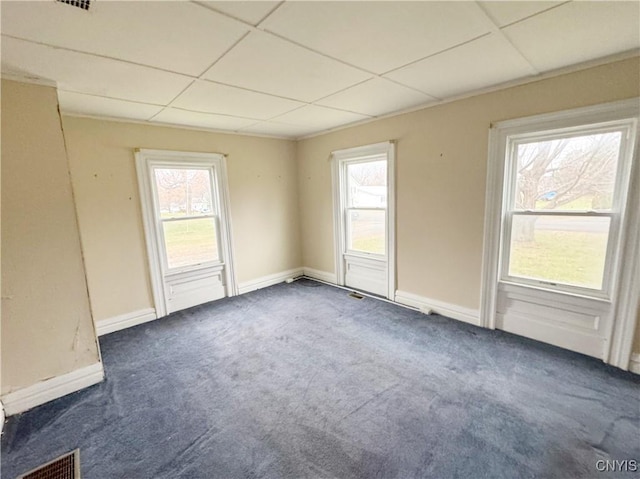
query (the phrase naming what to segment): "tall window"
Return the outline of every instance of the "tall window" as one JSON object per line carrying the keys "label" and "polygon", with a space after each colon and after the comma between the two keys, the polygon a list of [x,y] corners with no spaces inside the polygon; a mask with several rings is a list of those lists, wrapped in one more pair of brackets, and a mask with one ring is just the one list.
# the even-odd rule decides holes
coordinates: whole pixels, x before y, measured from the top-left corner
{"label": "tall window", "polygon": [[212,169],[188,167],[190,168],[162,167],[153,167],[157,199],[158,217],[161,224],[161,235],[163,239],[167,270],[194,266],[219,261],[218,235],[216,229],[217,218],[214,213],[216,210],[212,193]]}
{"label": "tall window", "polygon": [[623,209],[627,186],[625,156],[629,147],[628,137],[633,124],[627,122],[612,122],[605,124],[516,135],[507,138],[507,147],[502,249],[503,253],[501,277],[505,280],[569,291],[589,291],[605,294],[609,291],[610,275],[619,236],[620,216]]}
{"label": "tall window", "polygon": [[386,235],[387,183],[387,159],[374,161],[361,161],[346,164],[347,196],[346,214],[347,230],[347,250],[378,255],[385,255],[386,247],[385,241]]}

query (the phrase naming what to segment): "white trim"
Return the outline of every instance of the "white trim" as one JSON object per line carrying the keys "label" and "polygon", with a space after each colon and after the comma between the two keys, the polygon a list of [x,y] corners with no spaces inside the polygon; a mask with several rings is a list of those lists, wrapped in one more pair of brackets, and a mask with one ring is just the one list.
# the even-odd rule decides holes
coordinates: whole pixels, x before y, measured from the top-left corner
{"label": "white trim", "polygon": [[490,129],[489,134],[488,165],[487,171],[484,225],[483,252],[481,289],[480,326],[495,330],[496,314],[497,288],[498,271],[499,267],[501,215],[500,207],[502,199],[504,160],[504,155],[499,154],[500,148],[506,147],[495,127]]}
{"label": "white trim", "polygon": [[416,294],[402,291],[396,291],[395,297],[395,301],[400,304],[416,308],[426,314],[436,313],[449,318],[472,324],[476,326],[480,326],[480,310],[467,308],[453,304],[440,301],[421,296]]}
{"label": "white trim", "polygon": [[226,163],[227,155],[222,155],[219,164],[219,171],[217,171],[218,177],[217,176],[219,190],[220,210],[220,226],[225,225],[221,229],[221,245],[225,260],[225,269],[227,296],[236,296],[238,293],[238,285],[235,270],[235,266],[231,217],[230,198]]}
{"label": "white trim", "polygon": [[6,394],[2,396],[2,401],[6,409],[7,416],[14,415],[28,410],[32,408],[101,382],[104,378],[103,364],[99,362],[89,366],[49,379],[42,381],[22,389]]}
{"label": "white trim", "polygon": [[371,156],[377,156],[387,154],[390,145],[393,144],[393,141],[386,141],[382,142],[337,150],[332,152],[332,158],[339,161],[342,160],[347,160],[363,158]]}
{"label": "white trim", "polygon": [[505,189],[505,175],[508,137],[535,135],[545,131],[579,129],[583,126],[634,119],[634,127],[628,131],[635,131],[636,143],[630,150],[631,158],[626,158],[626,163],[634,169],[629,173],[629,168],[617,177],[619,182],[629,177],[626,210],[622,204],[621,218],[627,215],[623,228],[618,233],[617,243],[610,245],[609,251],[621,249],[615,264],[609,257],[612,269],[610,276],[615,286],[611,289],[613,296],[612,329],[606,334],[602,360],[625,370],[629,367],[632,344],[636,324],[640,285],[640,248],[637,244],[640,240],[640,186],[638,158],[638,117],[640,109],[640,97],[557,112],[498,122],[490,128],[485,208],[481,303],[481,325],[488,328],[494,328],[496,323],[496,305],[499,275],[499,259],[501,255],[501,230],[506,198]]}
{"label": "white trim", "polygon": [[633,373],[638,374],[640,374],[640,354],[636,353],[635,353],[630,356],[630,360],[628,370]]}
{"label": "white trim", "polygon": [[396,202],[395,168],[396,162],[396,142],[391,139],[387,154],[388,187],[387,210],[387,274],[388,280],[387,289],[388,287],[387,298],[394,301],[396,291]]}
{"label": "white trim", "polygon": [[303,267],[303,273],[306,277],[335,285],[337,284],[337,275],[334,273],[328,272],[307,267]]}
{"label": "white trim", "polygon": [[139,188],[139,194],[141,201],[142,213],[149,270],[149,275],[154,303],[154,307],[157,317],[163,317],[167,315],[167,310],[162,275],[159,258],[160,258],[160,253],[156,239],[156,233],[155,224],[152,211],[152,207],[149,203],[152,193],[152,189],[148,172],[146,159],[140,151],[135,151],[135,159]]}
{"label": "white trim", "polygon": [[601,123],[609,121],[617,121],[623,118],[630,118],[636,116],[640,103],[640,97],[633,98],[566,110],[501,121],[492,124],[492,128],[507,130],[509,135],[529,132],[531,128],[540,125],[541,130],[550,130],[575,126],[587,125],[593,123]]}
{"label": "white trim", "polygon": [[0,403],[0,437],[2,434],[5,421],[5,409],[3,404],[1,400]]}
{"label": "white trim", "polygon": [[340,172],[339,160],[334,159],[333,154],[331,158],[332,188],[333,205],[334,257],[335,278],[331,282],[340,286],[344,286],[344,262],[342,252],[346,250],[343,231],[342,210],[343,206],[342,193],[344,186]]}
{"label": "white trim", "polygon": [[621,256],[626,266],[621,268],[620,284],[618,286],[618,299],[614,315],[617,319],[612,326],[609,344],[609,349],[604,359],[609,364],[626,370],[632,359],[632,351],[635,332],[637,327],[637,313],[640,309],[640,150],[640,132],[636,132],[636,143],[634,147],[635,156],[633,160],[629,189],[627,207],[628,217],[625,231],[621,232],[620,244],[622,248]]}
{"label": "white trim", "polygon": [[268,275],[244,282],[238,284],[238,294],[242,295],[246,293],[264,288],[284,282],[288,279],[292,279],[303,275],[303,268],[296,268]]}
{"label": "white trim", "polygon": [[395,237],[396,233],[395,214],[395,139],[383,142],[338,150],[331,152],[332,174],[334,238],[334,256],[336,275],[335,285],[345,286],[345,275],[344,254],[347,250],[345,246],[345,229],[344,218],[346,185],[343,171],[347,162],[356,162],[382,156],[386,157],[387,165],[387,188],[386,225],[386,251],[385,260],[387,272],[387,289],[386,296],[388,300],[393,300],[395,294],[396,280],[396,258]]}
{"label": "white trim", "polygon": [[141,324],[151,321],[156,320],[157,318],[154,308],[147,308],[140,310],[131,312],[101,320],[96,323],[96,331],[98,336],[100,336]]}

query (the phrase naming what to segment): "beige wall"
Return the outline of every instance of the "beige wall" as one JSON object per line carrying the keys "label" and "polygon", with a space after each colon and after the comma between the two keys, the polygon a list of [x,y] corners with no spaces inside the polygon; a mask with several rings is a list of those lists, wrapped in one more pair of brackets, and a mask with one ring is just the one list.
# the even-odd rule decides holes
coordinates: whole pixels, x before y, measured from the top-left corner
{"label": "beige wall", "polygon": [[90,310],[66,153],[58,112],[56,89],[20,83],[2,80],[2,183],[1,187],[2,215],[2,383],[2,395],[45,379],[64,374],[100,361]]}
{"label": "beige wall", "polygon": [[393,117],[303,140],[298,145],[299,180],[303,258],[305,266],[329,272],[334,271],[331,177],[329,154],[334,150],[393,139],[397,140],[396,188],[397,200],[397,289],[467,308],[479,309],[483,234],[483,222],[487,165],[488,131],[492,122],[640,96],[640,65],[637,57],[631,59],[473,97]]}
{"label": "beige wall", "polygon": [[227,153],[227,162],[234,250],[237,279],[242,282],[302,266],[298,214],[297,169],[295,161],[295,144],[291,141],[206,132],[175,128],[97,120],[64,116],[63,121],[78,212],[79,222],[94,316],[96,321],[152,307],[152,298],[148,275],[148,267],[134,159],[134,149],[141,148]]}

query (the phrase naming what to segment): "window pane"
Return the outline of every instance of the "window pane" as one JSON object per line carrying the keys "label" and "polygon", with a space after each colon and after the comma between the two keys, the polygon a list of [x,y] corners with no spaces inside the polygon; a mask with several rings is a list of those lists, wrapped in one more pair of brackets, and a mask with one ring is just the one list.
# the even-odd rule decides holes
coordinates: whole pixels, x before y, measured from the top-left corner
{"label": "window pane", "polygon": [[219,260],[217,238],[214,218],[203,218],[201,219],[188,219],[177,221],[163,222],[164,234],[168,266],[173,268],[196,265],[201,263]]}
{"label": "window pane", "polygon": [[509,262],[509,275],[600,290],[602,286],[610,221],[609,217],[586,217],[513,215]]}
{"label": "window pane", "polygon": [[155,177],[161,218],[171,218],[189,215],[212,214],[212,208],[211,179],[209,170],[199,169],[169,168],[155,168]]}
{"label": "window pane", "polygon": [[621,141],[621,132],[610,132],[522,144],[517,145],[517,185],[515,195],[515,209],[526,210],[554,209],[559,210],[611,210]]}
{"label": "window pane", "polygon": [[387,162],[383,160],[360,163],[347,164],[348,205],[351,207],[369,207],[386,208],[387,202]]}
{"label": "window pane", "polygon": [[385,221],[386,211],[382,210],[378,211],[374,210],[353,210],[348,212],[348,249],[352,250],[378,254],[385,254]]}

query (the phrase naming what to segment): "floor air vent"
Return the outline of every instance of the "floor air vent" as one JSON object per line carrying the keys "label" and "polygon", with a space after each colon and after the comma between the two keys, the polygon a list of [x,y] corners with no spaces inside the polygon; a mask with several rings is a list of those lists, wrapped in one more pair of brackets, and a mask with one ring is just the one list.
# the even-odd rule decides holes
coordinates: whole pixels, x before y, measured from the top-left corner
{"label": "floor air vent", "polygon": [[66,4],[85,10],[89,10],[91,2],[91,0],[56,0],[57,2]]}
{"label": "floor air vent", "polygon": [[62,456],[27,473],[17,478],[18,479],[80,479],[79,452],[77,448],[76,450]]}
{"label": "floor air vent", "polygon": [[352,298],[360,300],[364,298],[365,297],[355,292],[348,293],[350,294],[348,295]]}

